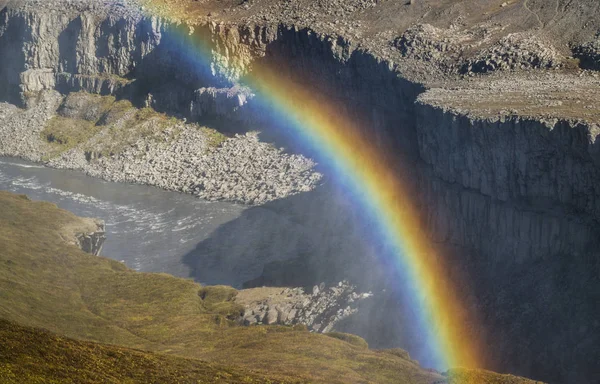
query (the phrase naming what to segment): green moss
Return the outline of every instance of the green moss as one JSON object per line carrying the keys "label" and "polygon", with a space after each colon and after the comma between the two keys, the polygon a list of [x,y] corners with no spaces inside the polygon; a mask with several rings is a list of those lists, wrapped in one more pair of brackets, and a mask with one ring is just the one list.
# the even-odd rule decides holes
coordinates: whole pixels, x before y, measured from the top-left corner
{"label": "green moss", "polygon": [[541,382],[527,379],[511,375],[501,374],[479,369],[467,369],[462,368],[458,369],[452,369],[447,372],[448,382],[450,384],[544,384]]}
{"label": "green moss", "polygon": [[48,143],[45,159],[48,160],[61,154],[78,145],[87,141],[102,129],[90,121],[79,119],[73,119],[56,116],[49,120],[41,134],[42,139]]}
{"label": "green moss", "polygon": [[110,110],[116,99],[112,96],[102,96],[80,92],[76,92],[68,95],[59,109],[59,115],[49,120],[41,134],[42,139],[47,142],[46,154],[43,159],[48,160],[53,158],[79,145],[88,141],[104,128],[97,123],[101,117]]}
{"label": "green moss", "polygon": [[211,128],[204,127],[200,127],[201,131],[206,135],[207,141],[209,148],[214,148],[218,147],[224,142],[227,140],[227,136],[226,136],[219,132]]}
{"label": "green moss", "polygon": [[362,338],[358,336],[352,334],[337,332],[329,332],[324,335],[344,341],[352,345],[363,348],[367,349],[368,347],[368,343]]}
{"label": "green moss", "polygon": [[120,383],[252,383],[279,382],[246,370],[197,360],[170,356],[97,343],[85,342],[62,337],[40,329],[20,326],[12,322],[0,320],[0,383],[84,383],[89,382]]}
{"label": "green moss", "polygon": [[224,316],[227,318],[234,318],[243,312],[243,306],[234,302],[234,299],[237,294],[237,290],[228,286],[204,286],[199,290],[198,295],[201,297],[204,308],[207,312],[213,313]]}
{"label": "green moss", "polygon": [[137,109],[128,101],[123,100],[118,102],[101,118],[99,123],[104,127],[103,135],[100,139],[89,142],[85,149],[88,152],[94,152],[103,156],[115,156],[141,139],[148,141],[164,142],[175,140],[180,133],[179,123],[177,119],[158,112],[150,108]]}

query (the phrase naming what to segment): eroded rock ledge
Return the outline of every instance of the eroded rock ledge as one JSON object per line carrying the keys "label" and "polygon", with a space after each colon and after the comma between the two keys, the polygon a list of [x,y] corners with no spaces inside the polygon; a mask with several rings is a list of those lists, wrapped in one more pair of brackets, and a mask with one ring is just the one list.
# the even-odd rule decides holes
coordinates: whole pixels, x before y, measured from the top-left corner
{"label": "eroded rock ledge", "polygon": [[245,325],[268,324],[291,325],[302,324],[307,326],[310,331],[324,333],[332,331],[338,322],[358,312],[357,306],[360,301],[371,297],[372,293],[358,293],[355,286],[346,281],[341,281],[336,285],[327,287],[324,283],[314,286],[311,292],[307,292],[302,288],[273,288],[267,287],[246,289],[239,291],[235,300],[246,308],[239,321]]}
{"label": "eroded rock ledge", "polygon": [[97,227],[95,231],[89,232],[81,232],[76,234],[77,243],[81,249],[85,252],[90,253],[96,256],[100,255],[104,243],[106,239],[106,235],[105,224],[103,220],[93,220]]}
{"label": "eroded rock ledge", "polygon": [[[96,256],[100,256],[103,245],[106,239],[106,229],[104,220],[93,218],[88,218],[80,217],[70,214],[71,220],[59,228],[60,237],[68,243],[78,247],[83,251]],[[22,195],[24,199],[29,200],[28,196]],[[55,209],[57,207],[52,204]]]}

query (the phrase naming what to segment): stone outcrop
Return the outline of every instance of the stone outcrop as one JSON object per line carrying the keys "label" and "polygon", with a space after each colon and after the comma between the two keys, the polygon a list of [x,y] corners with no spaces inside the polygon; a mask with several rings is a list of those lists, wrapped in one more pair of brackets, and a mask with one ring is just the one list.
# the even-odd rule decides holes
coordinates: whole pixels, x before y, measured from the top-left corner
{"label": "stone outcrop", "polygon": [[356,293],[356,287],[344,280],[333,286],[327,286],[323,283],[314,286],[311,292],[307,292],[302,288],[253,288],[239,291],[235,300],[246,307],[239,321],[245,325],[267,324],[290,325],[305,325],[311,331],[324,333],[332,331],[337,323],[358,312],[358,305],[360,301],[371,297],[372,293]]}
{"label": "stone outcrop", "polygon": [[97,256],[101,254],[102,247],[106,238],[106,234],[105,225],[104,221],[100,220],[96,220],[94,221],[97,226],[96,230],[92,232],[82,232],[75,235],[79,246],[83,251]]}
{"label": "stone outcrop", "polygon": [[409,28],[399,37],[395,39],[394,46],[398,49],[404,57],[432,63],[449,72],[456,70],[457,64],[461,59],[462,52],[470,38],[469,36],[457,30],[445,29],[437,28],[428,24],[419,24]]}
{"label": "stone outcrop", "polygon": [[216,117],[225,117],[231,120],[235,119],[236,112],[242,108],[253,96],[251,92],[248,88],[233,87],[229,88],[221,88],[210,87],[197,89],[194,93],[194,96],[190,104],[190,118],[193,120],[200,120],[203,116]]}
{"label": "stone outcrop", "polygon": [[557,68],[564,64],[565,59],[563,55],[547,41],[529,32],[513,33],[503,37],[492,43],[487,42],[486,46],[482,48],[486,39],[478,39],[474,32],[455,27],[446,29],[438,28],[428,24],[419,24],[408,29],[399,37],[395,39],[394,45],[405,58],[421,61],[428,64],[432,64],[446,73],[457,73],[466,74],[483,73],[506,70],[544,69]]}
{"label": "stone outcrop", "polygon": [[504,37],[490,47],[484,49],[480,51],[473,57],[468,60],[461,68],[461,73],[482,73],[503,70],[544,69],[556,68],[562,65],[564,58],[549,42],[545,41],[538,37],[529,33],[513,33]]}
{"label": "stone outcrop", "polygon": [[582,67],[593,70],[600,71],[600,33],[598,33],[595,38],[583,44],[578,45],[574,47],[573,51],[575,57],[579,59]]}
{"label": "stone outcrop", "polygon": [[61,238],[68,243],[78,247],[83,251],[99,257],[101,253],[103,245],[106,239],[106,231],[105,222],[99,219],[78,217],[73,215],[71,221],[63,224],[59,229],[58,227]]}
{"label": "stone outcrop", "polygon": [[89,91],[111,88],[109,76],[121,77],[131,72],[157,45],[160,34],[157,27],[158,20],[142,19],[140,12],[119,2],[97,2],[91,7],[88,1],[71,2],[68,6],[60,2],[43,3],[32,1],[14,2],[0,11],[0,55],[6,58],[10,57],[0,71],[0,79],[4,85],[0,94],[0,98],[16,103],[22,98],[22,93],[54,88],[58,83],[64,89],[69,85],[85,88]]}

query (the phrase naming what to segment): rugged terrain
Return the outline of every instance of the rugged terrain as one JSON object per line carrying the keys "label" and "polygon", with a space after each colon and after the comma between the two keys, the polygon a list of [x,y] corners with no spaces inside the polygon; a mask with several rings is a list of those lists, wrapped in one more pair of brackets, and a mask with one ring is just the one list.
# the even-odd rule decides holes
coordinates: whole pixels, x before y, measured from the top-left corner
{"label": "rugged terrain", "polygon": [[301,324],[307,326],[310,331],[325,333],[331,332],[337,323],[354,314],[358,311],[357,307],[361,300],[371,297],[373,293],[359,293],[355,291],[356,287],[352,286],[346,280],[332,286],[327,286],[323,283],[314,286],[311,292],[305,292],[303,288],[284,288],[271,287],[251,288],[240,291],[236,297],[236,302],[244,305],[245,309],[240,321],[245,325],[261,324],[273,324],[290,325]]}
{"label": "rugged terrain", "polygon": [[[366,231],[331,187],[320,186],[311,160],[266,146],[246,131],[261,130],[264,137],[298,151],[262,113],[260,102],[243,83],[258,68],[276,68],[278,75],[307,84],[314,93],[336,100],[340,113],[360,123],[382,149],[393,147],[432,240],[455,267],[449,274],[467,275],[460,289],[484,322],[475,332],[492,347],[484,352],[490,368],[557,382],[589,382],[598,378],[599,312],[592,299],[600,292],[598,245],[600,230],[600,171],[598,167],[598,52],[599,4],[593,0],[446,1],[222,1],[144,0],[142,13],[133,2],[112,2],[60,1],[29,1],[0,2],[0,57],[7,61],[0,69],[0,98],[10,104],[1,106],[3,136],[0,141],[4,154],[41,157],[53,155],[48,165],[78,168],[105,178],[143,182],[196,193],[206,198],[222,198],[262,205],[218,233],[211,241],[231,240],[233,252],[222,259],[211,253],[210,242],[202,244],[186,260],[202,275],[202,262],[230,262],[244,279],[266,284],[311,286],[327,279],[338,281],[349,277],[363,289],[380,291],[394,285],[394,276],[384,278],[374,263],[378,250],[359,242]],[[107,156],[97,147],[115,144],[101,135],[112,128],[102,118],[71,114],[70,102],[89,99],[91,93],[132,103],[131,115],[145,117],[131,129],[140,143],[123,141],[123,151]],[[388,311],[376,324],[347,324],[375,345],[405,340],[396,314],[403,312],[389,296],[376,294],[371,308]],[[246,269],[242,240],[226,235],[225,229],[266,223],[257,214],[268,211],[272,226],[250,239],[264,249],[265,273],[259,277],[261,265]],[[85,126],[92,130],[73,148],[57,146],[55,128],[68,126],[75,120],[71,134]],[[198,131],[196,124],[243,134],[216,146],[202,157],[213,131]],[[172,120],[172,131],[160,126],[157,134],[142,136],[152,118]],[[252,180],[262,172],[271,176],[257,185]],[[175,132],[184,133],[163,145],[160,141]],[[254,158],[257,148],[269,153]],[[326,236],[339,246],[325,245]],[[245,162],[261,166],[251,170]]]}
{"label": "rugged terrain", "polygon": [[[138,273],[113,260],[91,256],[63,239],[60,234],[85,222],[49,203],[29,201],[26,197],[0,192],[3,210],[0,214],[1,284],[0,317],[25,326],[41,327],[64,336],[185,357],[252,370],[276,381],[360,382],[368,379],[379,382],[433,382],[442,376],[424,370],[411,360],[383,351],[368,350],[364,343],[356,345],[332,337],[310,333],[303,327],[258,326],[241,328],[234,320],[244,308],[235,302],[236,291],[229,287],[202,287],[197,283],[163,274]],[[181,364],[187,369],[202,366],[197,363],[112,348],[113,353],[133,354],[131,360],[146,359],[170,366],[165,360]],[[110,353],[111,348],[54,339],[60,343],[51,347],[75,351],[81,348],[92,355]],[[18,363],[2,353],[3,371],[13,372],[12,364]],[[3,320],[3,331],[30,332],[18,327],[12,327]],[[24,348],[23,353],[42,353],[31,345],[23,347],[16,343],[15,348]],[[33,369],[17,365],[13,371]],[[101,365],[106,359],[95,356]],[[19,355],[11,349],[13,359]],[[50,337],[42,332],[41,337]],[[203,377],[201,371],[196,377]]]}
{"label": "rugged terrain", "polygon": [[228,138],[217,131],[158,113],[150,108],[137,109],[127,100],[116,101],[113,96],[102,96],[81,92],[70,93],[66,98],[55,91],[44,91],[31,100],[26,110],[19,109],[10,104],[0,104],[0,117],[4,118],[0,131],[0,155],[15,156],[44,163],[50,167],[81,170],[90,175],[112,181],[131,182],[153,185],[169,190],[188,192],[210,200],[223,199],[251,204],[258,204],[297,193],[308,191],[318,185],[321,175],[313,170],[314,162],[300,155],[287,154],[269,144],[257,141],[257,133],[249,133]]}
{"label": "rugged terrain", "polygon": [[[128,269],[119,262],[85,253],[62,235],[88,231],[89,222],[46,202],[34,202],[23,196],[0,192],[0,201],[3,208],[0,214],[0,283],[0,333],[3,341],[0,346],[0,383],[47,382],[162,382],[285,383],[308,382],[339,383],[369,382],[386,383],[446,383],[449,379],[437,373],[423,369],[403,350],[370,350],[364,340],[356,336],[337,333],[326,335],[311,333],[303,326],[241,326],[234,320],[244,308],[235,300],[238,291],[224,286],[203,287],[193,282],[163,274],[139,273]],[[500,383],[528,383],[528,380],[488,373]],[[451,383],[468,383],[467,377],[480,373],[469,371],[457,378],[449,377]]]}

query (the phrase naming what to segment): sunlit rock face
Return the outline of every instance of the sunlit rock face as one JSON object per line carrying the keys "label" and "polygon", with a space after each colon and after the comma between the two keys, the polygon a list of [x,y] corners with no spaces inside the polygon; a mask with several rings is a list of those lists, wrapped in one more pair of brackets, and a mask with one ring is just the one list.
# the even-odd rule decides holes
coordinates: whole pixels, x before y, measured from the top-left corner
{"label": "sunlit rock face", "polygon": [[345,319],[358,312],[358,303],[371,297],[373,293],[362,293],[356,292],[356,287],[345,281],[341,281],[336,284],[329,286],[324,283],[315,286],[311,289],[295,288],[276,288],[266,287],[246,289],[239,291],[235,298],[236,302],[242,304],[245,308],[238,321],[247,326],[260,324],[297,325],[304,325],[312,332],[326,333],[332,331],[338,322]]}
{"label": "sunlit rock face", "polygon": [[[391,144],[395,149],[405,181],[440,253],[452,260],[450,275],[461,276],[456,287],[479,315],[479,323],[473,325],[473,332],[479,334],[491,347],[482,352],[492,368],[556,382],[590,382],[596,379],[600,339],[599,307],[592,304],[590,298],[600,295],[598,242],[600,238],[600,176],[594,130],[588,123],[561,120],[550,123],[536,119],[480,119],[419,98],[425,87],[405,79],[387,62],[343,39],[285,25],[260,26],[207,24],[192,28],[134,12],[84,7],[68,13],[14,4],[0,10],[0,99],[18,104],[29,94],[53,88],[63,93],[78,91],[118,95],[169,113],[200,121],[213,121],[233,131],[261,128],[263,135],[296,150],[306,150],[279,133],[279,127],[257,117],[252,92],[235,84],[255,66],[280,64],[281,73],[304,79],[314,90],[339,101],[340,113],[359,122],[373,139],[374,145]],[[403,272],[389,269],[377,244],[378,237],[366,226],[355,202],[336,187],[336,175],[327,175],[329,184],[317,190],[284,198],[248,210],[240,218],[226,224],[184,258],[199,281],[211,283],[305,286],[348,279],[359,287],[377,294],[364,304],[368,309],[339,323],[336,328],[355,332],[365,337],[372,346],[403,346],[419,359],[419,335],[410,335],[411,312],[394,293]],[[194,56],[191,40],[205,36],[212,44],[201,60]],[[207,263],[222,270],[207,277],[202,270]],[[218,242],[232,245],[226,253],[214,245]]]}

